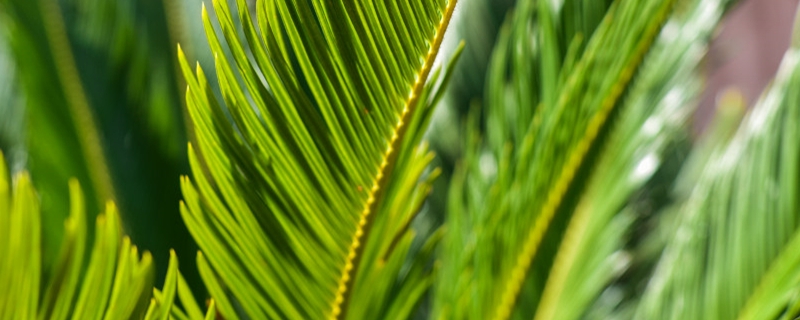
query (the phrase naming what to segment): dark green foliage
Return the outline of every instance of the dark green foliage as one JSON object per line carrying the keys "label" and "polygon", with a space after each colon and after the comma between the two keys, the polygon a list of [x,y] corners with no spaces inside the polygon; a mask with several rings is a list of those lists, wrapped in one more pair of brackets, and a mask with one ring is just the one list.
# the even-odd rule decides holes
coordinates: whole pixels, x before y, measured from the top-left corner
{"label": "dark green foliage", "polygon": [[[189,171],[185,157],[185,141],[181,91],[183,84],[178,72],[174,44],[180,16],[167,16],[171,1],[160,2],[72,0],[66,1],[38,1],[2,0],[0,4],[3,28],[10,55],[15,59],[19,84],[8,98],[9,105],[0,107],[1,111],[15,117],[26,133],[16,136],[24,139],[12,155],[26,154],[25,163],[42,197],[42,209],[45,217],[44,232],[45,266],[50,264],[61,237],[62,222],[69,206],[65,181],[73,177],[83,182],[90,218],[103,208],[105,200],[116,200],[126,222],[125,227],[139,244],[161,257],[166,257],[171,246],[183,254],[191,254],[196,248],[179,216],[177,203],[180,199],[178,176]],[[190,278],[196,279],[196,272],[189,271]],[[163,280],[165,263],[159,271]]]}
{"label": "dark green foliage", "polygon": [[[407,319],[412,317],[442,319],[792,319],[800,314],[800,220],[797,215],[800,61],[796,39],[771,86],[739,126],[744,104],[731,93],[721,102],[721,112],[708,134],[693,145],[685,128],[703,84],[697,71],[714,30],[733,0],[538,0],[496,3],[466,0],[460,31],[483,47],[454,46],[451,55],[440,54],[456,1],[215,0],[199,19],[215,62],[212,69],[190,64],[201,47],[185,41],[177,3],[87,0],[0,0],[0,69],[0,133],[0,270],[0,319],[216,319]],[[451,124],[428,130],[441,100],[454,117]],[[446,155],[435,161],[426,141],[426,132]],[[10,171],[2,154],[10,154]]]}

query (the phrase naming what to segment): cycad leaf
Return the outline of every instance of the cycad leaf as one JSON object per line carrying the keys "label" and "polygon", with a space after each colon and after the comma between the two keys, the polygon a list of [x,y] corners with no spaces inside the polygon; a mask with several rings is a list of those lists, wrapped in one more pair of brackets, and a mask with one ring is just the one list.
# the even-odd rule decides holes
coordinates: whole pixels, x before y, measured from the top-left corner
{"label": "cycad leaf", "polygon": [[179,52],[189,87],[186,98],[198,141],[197,149],[188,147],[194,182],[182,179],[185,202],[181,206],[184,219],[203,252],[197,256],[200,271],[223,317],[315,319],[324,318],[406,318],[429,282],[424,257],[432,252],[433,245],[422,246],[408,270],[402,270],[413,236],[407,226],[431,185],[429,179],[420,180],[431,157],[424,146],[417,146],[441,87],[426,83],[455,4],[455,0],[380,2],[343,1],[257,1],[257,24],[253,23],[244,0],[237,1],[243,41],[226,0],[214,1],[214,9],[222,31],[218,33],[204,8],[203,15],[210,46],[216,57],[216,68],[224,104],[218,103],[201,68],[193,73]]}
{"label": "cycad leaf", "polygon": [[774,81],[761,97],[729,143],[715,147],[688,199],[676,217],[678,222],[638,308],[636,316],[640,318],[727,319],[791,319],[797,317],[797,294],[800,289],[800,232],[798,216],[798,134],[796,123],[800,120],[800,90],[800,49],[795,45],[786,52]]}
{"label": "cycad leaf", "polygon": [[[177,294],[180,301],[186,314],[189,319],[200,319],[204,317],[204,315],[193,294],[185,278],[178,271],[177,286]],[[173,257],[171,255],[171,260]],[[177,257],[174,258],[177,260]]]}
{"label": "cycad leaf", "polygon": [[170,251],[170,257],[167,275],[164,285],[164,295],[163,299],[166,303],[166,307],[162,308],[163,310],[161,311],[156,319],[163,320],[167,320],[172,309],[172,304],[177,291],[178,281],[178,261],[174,251]]}
{"label": "cycad leaf", "polygon": [[[559,243],[580,198],[598,167],[615,126],[620,120],[632,130],[641,124],[654,109],[637,110],[625,116],[639,119],[621,119],[627,107],[621,97],[632,88],[631,81],[657,37],[665,20],[671,15],[673,1],[617,1],[612,5],[608,1],[569,1],[537,1],[521,2],[501,33],[488,76],[486,98],[486,144],[470,137],[465,165],[466,172],[455,180],[449,213],[449,234],[443,253],[444,276],[437,289],[442,294],[435,312],[441,318],[529,318],[540,312],[541,318],[579,317],[582,310],[606,282],[597,277],[585,284],[572,314],[551,315],[541,304],[544,292]],[[650,142],[635,141],[628,134],[620,147]],[[621,192],[614,201],[624,200],[629,190]],[[627,221],[616,220],[615,227],[624,227]],[[610,242],[600,249],[608,250],[616,244]],[[662,99],[662,92],[653,99]]]}
{"label": "cycad leaf", "polygon": [[0,307],[0,318],[5,319],[19,318],[34,319],[37,313],[39,290],[41,278],[40,227],[39,204],[29,176],[24,173],[17,175],[12,187],[7,175],[7,171],[4,158],[0,152],[0,229],[0,252],[2,260],[0,264]]}
{"label": "cycad leaf", "polygon": [[[150,303],[144,316],[145,320],[156,319],[177,319],[182,320],[187,319],[202,319],[204,316],[184,278],[179,271],[178,266],[178,259],[174,250],[170,250],[170,255],[165,282],[162,291],[157,289],[153,289],[153,295],[150,299]],[[177,295],[183,308],[181,308],[175,304],[175,296]],[[208,312],[212,312],[210,307]]]}
{"label": "cycad leaf", "polygon": [[[14,112],[0,111],[0,123],[20,119],[15,115],[25,115],[17,126],[24,128],[25,135],[7,136],[10,127],[0,129],[0,139],[23,138],[25,150],[6,150],[19,167],[26,166],[42,198],[44,265],[49,268],[54,262],[63,232],[62,223],[70,209],[66,180],[73,176],[82,182],[90,222],[102,210],[107,200],[114,200],[124,218],[127,229],[138,244],[160,256],[167,256],[170,246],[192,255],[197,249],[181,222],[176,202],[180,199],[179,181],[175,177],[189,169],[183,155],[185,149],[181,108],[182,94],[178,90],[177,60],[174,52],[174,31],[167,22],[179,21],[179,16],[167,17],[166,10],[179,1],[159,0],[146,3],[133,0],[106,1],[102,0],[29,1],[23,0],[0,0],[0,24],[4,34],[2,46],[13,54],[15,69],[0,68],[5,72],[16,72],[20,102],[8,105]],[[188,273],[190,281],[196,279],[196,273]],[[6,148],[8,142],[0,140],[0,147]]]}
{"label": "cycad leaf", "polygon": [[216,319],[217,316],[216,305],[215,303],[212,299],[209,304],[208,309],[206,315],[204,319],[207,320],[211,320]]}
{"label": "cycad leaf", "polygon": [[[136,246],[132,245],[129,238],[121,234],[119,215],[113,203],[109,202],[104,213],[98,216],[94,244],[91,255],[85,257],[87,232],[85,202],[78,182],[74,179],[69,182],[71,209],[65,225],[66,229],[60,253],[52,270],[43,270],[41,263],[41,214],[39,210],[39,200],[27,172],[16,175],[12,189],[3,157],[0,152],[0,319],[121,319],[138,318],[144,315],[150,296],[154,273],[151,255],[147,251],[140,255]],[[44,285],[39,284],[45,274],[51,275]],[[86,259],[89,265],[84,268]]]}
{"label": "cycad leaf", "polygon": [[608,285],[610,281],[630,264],[631,254],[623,250],[626,237],[632,231],[630,227],[637,218],[635,207],[626,205],[633,193],[652,177],[661,164],[669,147],[685,137],[685,125],[693,110],[694,102],[701,92],[702,85],[696,71],[705,53],[712,32],[722,16],[725,1],[686,1],[667,22],[645,60],[620,109],[620,115],[598,160],[584,192],[577,201],[577,206],[569,223],[550,272],[537,313],[537,319],[580,319],[592,303]]}
{"label": "cycad leaf", "polygon": [[58,249],[63,230],[61,223],[71,207],[65,182],[74,176],[84,183],[87,207],[91,217],[102,210],[104,201],[115,199],[110,174],[87,96],[79,75],[63,17],[57,1],[30,1],[2,0],[0,4],[4,16],[3,23],[9,31],[8,43],[17,65],[21,92],[25,97],[24,109],[25,115],[26,145],[28,156],[26,166],[32,174],[32,178],[42,196],[42,210],[46,219],[43,224],[44,262],[47,267]]}

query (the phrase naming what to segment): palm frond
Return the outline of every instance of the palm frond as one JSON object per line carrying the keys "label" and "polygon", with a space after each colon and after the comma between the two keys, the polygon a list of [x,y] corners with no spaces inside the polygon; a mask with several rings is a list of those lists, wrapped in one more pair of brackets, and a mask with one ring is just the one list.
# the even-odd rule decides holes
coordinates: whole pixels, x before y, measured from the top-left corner
{"label": "palm frond", "polygon": [[85,319],[109,318],[114,319],[137,317],[144,315],[153,279],[153,259],[147,251],[140,254],[136,246],[131,244],[130,239],[122,235],[118,213],[113,203],[109,202],[104,214],[98,215],[94,245],[90,253],[86,255],[87,228],[85,201],[78,182],[72,179],[69,184],[71,207],[65,226],[65,235],[58,258],[51,270],[44,270],[42,264],[41,240],[42,232],[39,200],[28,173],[18,173],[12,182],[7,175],[4,159],[0,153],[0,262],[0,319],[65,319],[70,316]]}
{"label": "palm frond", "polygon": [[422,176],[432,157],[424,145],[419,145],[435,101],[441,97],[441,83],[428,80],[448,77],[449,69],[429,75],[456,1],[395,2],[258,1],[255,25],[243,0],[237,1],[242,38],[226,1],[213,1],[221,32],[216,30],[204,7],[203,14],[209,44],[216,57],[216,69],[224,104],[217,101],[201,68],[193,72],[179,52],[188,85],[187,102],[199,145],[188,147],[194,182],[182,179],[185,202],[180,205],[185,221],[202,250],[198,257],[199,270],[221,314],[227,318],[302,318],[406,319],[431,281],[426,256],[431,256],[436,236],[418,249],[411,249],[413,234],[408,227],[437,173]]}
{"label": "palm frond", "polygon": [[443,268],[438,286],[435,313],[439,318],[534,317],[541,319],[571,319],[584,317],[593,303],[625,265],[626,253],[622,251],[627,230],[636,217],[631,208],[622,209],[635,190],[643,185],[657,168],[666,147],[680,137],[692,97],[697,95],[698,82],[693,75],[709,36],[722,10],[710,4],[702,6],[697,2],[682,2],[674,9],[669,1],[620,1],[613,3],[570,1],[558,4],[547,1],[521,3],[502,31],[487,78],[485,142],[477,135],[477,115],[473,115],[473,131],[462,173],[453,182],[447,223],[449,232],[441,254]]}
{"label": "palm frond", "polygon": [[620,113],[584,190],[579,198],[551,268],[537,313],[537,319],[576,319],[584,317],[586,310],[615,277],[619,276],[631,263],[632,253],[622,250],[637,217],[636,206],[626,204],[633,194],[649,180],[663,162],[669,147],[685,137],[685,126],[703,86],[696,72],[704,56],[712,33],[723,13],[725,1],[693,1],[683,3],[667,22],[646,57],[620,108]]}
{"label": "palm frond", "polygon": [[[10,138],[21,146],[11,156],[22,154],[28,162],[15,164],[28,170],[42,198],[44,254],[45,265],[50,265],[57,252],[63,229],[60,223],[69,208],[68,191],[64,182],[73,176],[82,182],[90,220],[103,209],[106,200],[114,200],[123,219],[125,230],[143,248],[150,250],[156,256],[166,257],[172,247],[181,255],[191,256],[197,249],[183,224],[176,204],[180,199],[179,175],[188,171],[188,162],[185,157],[185,145],[182,86],[174,44],[177,40],[173,29],[180,16],[168,16],[175,1],[156,1],[145,3],[133,0],[106,1],[88,0],[44,1],[0,0],[0,27],[16,70],[10,70],[19,81],[17,93],[20,102],[9,107],[25,117],[17,117],[23,135],[10,136],[0,129],[0,141]],[[191,283],[201,283],[192,258],[184,263],[185,274]],[[163,281],[166,263],[158,263],[157,281]]]}
{"label": "palm frond", "polygon": [[676,217],[678,223],[637,310],[637,317],[699,319],[716,318],[761,319],[792,319],[798,315],[798,289],[800,285],[800,260],[797,253],[800,249],[797,214],[798,174],[797,122],[800,118],[797,87],[800,83],[800,49],[796,42],[786,53],[774,81],[747,116],[729,143],[715,146],[687,200]]}
{"label": "palm frond", "polygon": [[[112,201],[107,203],[105,212],[97,216],[94,245],[87,255],[87,216],[84,195],[76,179],[69,181],[70,213],[64,224],[65,234],[56,262],[49,271],[42,263],[42,220],[38,195],[27,172],[21,172],[10,180],[2,152],[0,152],[0,262],[0,319],[65,319],[69,318],[90,319],[167,319],[171,316],[178,319],[199,319],[204,317],[178,267],[177,256],[172,251],[163,295],[158,289],[153,289],[154,267],[152,255],[148,251],[141,252],[122,231],[118,211]],[[173,305],[176,294],[186,311]],[[212,305],[205,316],[216,315]]]}
{"label": "palm frond", "polygon": [[57,1],[24,1],[2,0],[0,4],[4,16],[3,23],[8,32],[6,39],[17,66],[17,74],[24,101],[25,131],[33,134],[26,134],[26,151],[29,155],[26,167],[32,174],[32,179],[43,195],[42,208],[44,215],[53,218],[45,220],[44,244],[46,265],[55,255],[64,230],[59,222],[65,219],[70,207],[69,192],[64,182],[73,177],[84,182],[86,205],[90,214],[102,211],[106,199],[114,200],[115,194],[106,160],[100,143],[96,125],[90,109],[88,99],[77,69],[66,27]]}
{"label": "palm frond", "polygon": [[[210,318],[214,319],[217,315],[213,300],[208,300],[209,305],[207,311],[204,315],[194,296],[186,280],[179,270],[177,256],[174,250],[171,250],[167,274],[162,290],[153,288],[153,293],[148,306],[144,315],[144,319],[157,319],[161,320],[174,319],[182,320]],[[181,304],[182,308],[175,304],[176,296]]]}

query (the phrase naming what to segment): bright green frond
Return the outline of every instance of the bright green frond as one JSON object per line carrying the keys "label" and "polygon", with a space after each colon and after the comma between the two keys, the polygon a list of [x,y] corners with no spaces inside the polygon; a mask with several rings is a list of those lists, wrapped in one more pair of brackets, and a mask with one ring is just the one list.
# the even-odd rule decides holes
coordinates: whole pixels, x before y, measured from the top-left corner
{"label": "bright green frond", "polygon": [[796,46],[787,50],[775,79],[746,117],[730,142],[715,146],[688,198],[675,217],[677,224],[637,310],[637,318],[694,319],[792,319],[798,316],[798,293],[800,288],[800,224],[798,217],[798,139],[800,135],[796,124],[800,119],[800,50]]}
{"label": "bright green frond", "polygon": [[[0,152],[0,319],[117,319],[140,318],[145,314],[150,296],[154,273],[153,259],[149,252],[140,253],[127,236],[122,235],[118,211],[112,202],[107,203],[105,212],[97,217],[94,245],[89,256],[86,256],[87,216],[83,194],[77,181],[73,179],[69,184],[71,208],[66,222],[62,247],[52,270],[43,270],[41,258],[41,215],[38,196],[27,173],[20,173],[10,182],[4,161]],[[171,300],[175,293],[176,265],[171,265],[172,275],[166,284],[169,288],[166,298]]]}
{"label": "bright green frond", "polygon": [[[171,250],[166,279],[162,290],[154,289],[144,316],[145,320],[156,319],[164,320],[169,319],[187,320],[192,319],[202,319],[205,317],[191,291],[183,276],[178,269],[178,258],[174,250]],[[181,308],[175,304],[175,300],[176,294],[181,304]],[[209,307],[208,312],[214,314],[213,308]]]}
{"label": "bright green frond", "polygon": [[205,8],[202,16],[214,57],[223,101],[219,103],[200,68],[193,72],[182,53],[178,52],[188,84],[187,103],[199,144],[188,148],[194,181],[182,179],[185,202],[181,205],[184,220],[203,251],[198,257],[199,269],[221,314],[226,317],[317,319],[326,317],[364,319],[407,318],[431,281],[427,263],[435,242],[413,249],[410,224],[438,172],[425,173],[432,156],[420,141],[452,68],[433,72],[433,63],[455,5],[455,0],[379,2],[345,1],[257,1],[254,20],[243,0],[237,1],[237,12],[232,12],[226,0],[212,1],[221,30],[217,30]]}
{"label": "bright green frond", "polygon": [[216,305],[214,301],[215,300],[211,300],[208,307],[208,310],[204,319],[207,320],[212,320],[217,319],[217,316]]}
{"label": "bright green frond", "polygon": [[[177,274],[177,294],[180,302],[186,315],[189,319],[202,319],[204,316],[203,312],[201,308],[197,303],[197,300],[192,293],[191,289],[183,275],[179,271]],[[212,312],[209,306],[209,312]],[[174,258],[177,262],[177,257]],[[173,257],[171,255],[171,260]]]}
{"label": "bright green frond", "polygon": [[0,262],[0,307],[0,318],[4,319],[23,318],[31,319],[37,316],[39,289],[41,280],[40,227],[39,204],[28,174],[24,173],[17,176],[12,183],[6,175],[5,161],[0,153],[0,221]]}

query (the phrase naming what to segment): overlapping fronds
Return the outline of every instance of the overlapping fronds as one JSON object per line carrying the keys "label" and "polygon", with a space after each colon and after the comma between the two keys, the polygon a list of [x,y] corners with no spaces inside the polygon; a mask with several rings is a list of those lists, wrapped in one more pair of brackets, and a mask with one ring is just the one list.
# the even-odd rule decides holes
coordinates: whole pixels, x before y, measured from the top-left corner
{"label": "overlapping fronds", "polygon": [[[42,220],[38,196],[27,173],[22,172],[10,180],[2,153],[0,153],[0,319],[167,319],[170,315],[176,319],[212,319],[216,315],[213,301],[204,317],[183,277],[178,271],[177,258],[172,251],[163,293],[153,288],[154,268],[153,258],[147,250],[141,253],[122,232],[118,213],[114,204],[109,202],[104,213],[97,216],[94,246],[87,253],[87,216],[84,197],[78,182],[74,179],[69,182],[71,211],[64,225],[65,233],[56,263],[47,271],[42,264],[41,225]],[[173,306],[176,294],[184,309]]]}
{"label": "overlapping fronds", "polygon": [[[125,219],[126,228],[138,244],[159,256],[166,256],[171,246],[179,252],[192,253],[197,250],[181,221],[176,203],[180,200],[179,174],[186,171],[184,125],[181,110],[182,93],[179,89],[177,63],[171,29],[167,27],[166,4],[178,1],[156,1],[145,3],[132,0],[107,1],[87,0],[0,0],[0,41],[13,59],[14,68],[1,68],[3,73],[14,72],[16,102],[4,96],[2,103],[15,112],[0,112],[0,117],[19,114],[25,117],[4,117],[0,122],[15,120],[24,133],[12,136],[0,129],[0,139],[17,138],[15,150],[4,150],[17,161],[16,167],[25,166],[42,197],[44,256],[45,265],[51,264],[57,252],[63,229],[61,223],[69,209],[68,192],[65,181],[75,176],[82,183],[90,220],[103,209],[106,200],[114,200]],[[175,21],[180,17],[172,16],[169,21]],[[197,273],[187,274],[191,280]]]}
{"label": "overlapping fronds", "polygon": [[[178,269],[178,259],[174,251],[170,251],[170,257],[167,270],[167,274],[162,291],[154,288],[150,303],[144,315],[144,319],[158,319],[162,320],[173,319],[183,320],[194,319],[216,319],[217,314],[215,305],[213,300],[208,300],[208,307],[207,311],[204,315],[193,294],[186,280]],[[182,309],[174,304],[176,296],[181,303]]]}
{"label": "overlapping fronds", "polygon": [[102,210],[105,200],[115,198],[109,170],[100,142],[96,124],[91,112],[87,96],[78,73],[64,20],[57,1],[28,1],[2,0],[0,6],[3,16],[2,22],[8,31],[6,39],[16,64],[20,91],[24,96],[24,106],[15,106],[25,111],[26,148],[28,161],[25,166],[32,174],[32,178],[42,195],[42,209],[44,216],[53,218],[44,221],[45,264],[55,256],[64,229],[59,223],[65,219],[70,207],[69,194],[65,182],[74,177],[83,182],[87,209],[91,217]]}
{"label": "overlapping fronds", "polygon": [[614,3],[593,1],[521,2],[501,34],[488,77],[484,115],[486,119],[485,139],[471,136],[463,172],[453,181],[448,212],[448,231],[441,255],[443,268],[437,287],[437,316],[441,318],[534,317],[541,319],[572,319],[584,317],[603,290],[626,265],[626,253],[620,251],[627,237],[625,232],[636,217],[630,209],[623,209],[631,194],[648,180],[660,163],[664,150],[674,139],[679,139],[693,99],[700,87],[694,73],[708,39],[723,10],[719,2],[682,1],[674,11],[672,1],[618,1]]}
{"label": "overlapping fronds", "polygon": [[795,319],[800,313],[800,255],[800,221],[798,217],[798,163],[800,152],[797,143],[800,133],[796,124],[800,119],[800,94],[797,89],[800,85],[800,42],[796,41],[784,56],[776,78],[747,116],[729,143],[715,146],[686,202],[682,204],[677,214],[677,227],[671,237],[637,310],[636,318],[690,319]]}
{"label": "overlapping fronds", "polygon": [[71,210],[65,224],[65,234],[59,256],[51,270],[43,270],[41,250],[41,216],[38,196],[27,173],[20,173],[11,181],[7,175],[5,164],[0,153],[0,262],[0,319],[65,319],[69,317],[84,319],[119,319],[144,316],[153,280],[153,261],[149,252],[139,253],[137,247],[121,234],[119,216],[113,203],[108,204],[104,214],[98,215],[94,245],[87,253],[87,222],[84,198],[77,181],[73,180],[69,183]]}
{"label": "overlapping fronds", "polygon": [[[698,67],[705,54],[711,35],[725,8],[726,1],[686,1],[666,23],[621,104],[618,118],[600,154],[570,220],[550,271],[537,313],[537,319],[577,319],[592,315],[598,318],[609,318],[599,310],[592,310],[591,304],[614,278],[627,268],[634,257],[623,249],[632,232],[630,228],[638,218],[637,207],[626,205],[631,196],[651,178],[664,160],[669,147],[685,137],[685,126],[703,86],[697,74]],[[622,301],[623,296],[610,291],[604,298],[602,308],[610,309]]]}
{"label": "overlapping fronds", "polygon": [[212,2],[221,30],[216,30],[204,7],[203,13],[208,40],[216,59],[216,69],[224,104],[218,101],[199,66],[194,73],[179,52],[188,84],[187,103],[199,145],[188,147],[194,182],[182,179],[185,202],[180,206],[186,223],[202,250],[198,257],[199,270],[221,314],[226,318],[291,319],[351,318],[356,319],[406,319],[432,281],[427,264],[438,236],[431,237],[421,247],[412,249],[413,234],[408,227],[428,191],[437,171],[423,175],[432,155],[419,143],[449,71],[430,73],[456,1],[257,1],[255,22],[243,0],[237,1],[239,29],[226,0]]}
{"label": "overlapping fronds", "polygon": [[[115,194],[99,137],[90,106],[92,98],[69,38],[84,32],[90,48],[112,38],[95,27],[133,25],[98,15],[80,24],[88,28],[70,33],[56,1],[0,0],[0,17],[6,17],[13,54],[33,62],[20,77],[27,95],[53,93],[32,99],[40,141],[68,141],[63,144],[31,144],[31,156],[48,193],[40,197],[26,171],[11,177],[0,151],[0,319],[409,319],[430,287],[434,285],[432,319],[609,319],[795,319],[800,313],[800,233],[798,191],[800,187],[800,30],[775,79],[734,135],[732,122],[720,121],[689,159],[680,177],[667,179],[679,204],[649,218],[637,211],[636,193],[653,181],[671,146],[685,141],[685,124],[703,84],[696,73],[714,28],[733,0],[522,0],[503,28],[489,68],[483,106],[468,117],[465,158],[451,185],[446,226],[420,238],[411,226],[439,174],[423,136],[463,46],[439,70],[433,65],[457,1],[258,0],[252,10],[246,0],[213,0],[214,15],[202,8],[202,18],[220,86],[213,89],[202,67],[192,69],[179,46],[177,55],[188,86],[185,97],[196,139],[187,149],[192,176],[179,178],[185,200],[179,204],[182,217],[201,249],[194,260],[211,297],[202,309],[179,268],[177,252],[170,251],[163,288],[155,290],[155,255],[140,251],[124,233],[115,202],[101,202]],[[155,83],[146,82],[135,58],[147,56],[125,39],[137,33],[121,27],[113,34],[121,36],[112,61],[132,57],[132,64],[111,64],[111,69],[137,77],[130,92],[148,92],[149,97],[126,96],[132,106],[154,98],[153,109],[169,105],[167,76],[154,74]],[[77,18],[93,5],[106,14],[133,3],[75,0]],[[172,117],[152,114],[154,135],[175,137]],[[67,175],[87,179],[87,192],[72,178],[64,195],[53,194],[55,182]],[[66,205],[67,214],[44,215],[46,202]],[[48,264],[45,240],[61,246]],[[90,228],[96,206],[106,206]],[[637,256],[637,250],[651,245],[648,257]],[[171,155],[175,150],[161,144],[158,152]],[[53,81],[32,86],[50,74]],[[646,286],[640,276],[653,274]],[[658,219],[655,227],[640,222]],[[640,267],[632,259],[649,260]]]}

